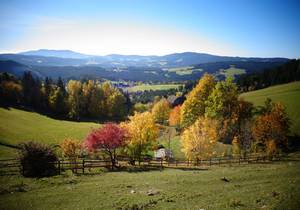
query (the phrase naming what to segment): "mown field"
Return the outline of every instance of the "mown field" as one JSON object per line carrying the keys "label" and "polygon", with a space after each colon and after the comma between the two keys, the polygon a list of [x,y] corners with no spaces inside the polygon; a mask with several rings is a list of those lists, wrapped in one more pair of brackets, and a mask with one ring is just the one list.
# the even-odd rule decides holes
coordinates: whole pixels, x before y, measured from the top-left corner
{"label": "mown field", "polygon": [[163,84],[159,85],[155,84],[151,85],[147,84],[142,84],[144,85],[138,85],[131,87],[125,89],[129,91],[127,92],[133,92],[149,90],[162,90],[175,89],[180,88],[178,87],[182,84]]}
{"label": "mown field", "polygon": [[183,67],[171,68],[166,71],[170,72],[174,72],[178,75],[189,75],[193,73],[195,71],[200,71],[200,72],[204,70],[202,69],[197,69],[192,66],[185,66],[187,67]]}
{"label": "mown field", "polygon": [[245,69],[241,69],[237,68],[233,65],[231,65],[230,68],[226,69],[221,69],[219,70],[219,74],[224,75],[226,77],[233,77],[233,78],[237,75],[245,74],[246,72],[246,70]]}
{"label": "mown field", "polygon": [[21,142],[28,141],[36,141],[45,143],[50,144],[56,144],[61,142],[65,138],[74,138],[80,140],[84,138],[92,128],[100,127],[100,125],[95,123],[77,122],[66,121],[53,119],[43,115],[34,112],[30,112],[12,108],[7,109],[1,108],[0,109],[0,159],[14,156],[15,150],[5,146],[1,146],[3,144],[15,145]]}
{"label": "mown field", "polygon": [[263,105],[266,99],[266,98],[270,98],[274,101],[283,103],[286,107],[287,108],[287,112],[291,120],[292,125],[291,126],[291,131],[299,136],[300,136],[300,82],[294,82],[292,83],[285,84],[281,85],[278,85],[259,90],[249,92],[241,94],[241,96],[240,97],[255,104],[256,106]]}
{"label": "mown field", "polygon": [[[255,164],[236,166],[217,166],[200,170],[192,170],[169,169],[138,172],[99,172],[93,175],[73,175],[70,171],[64,174],[49,178],[33,179],[16,176],[6,176],[0,177],[0,209],[24,209],[108,209],[190,209],[221,210],[232,209],[261,209],[294,210],[300,208],[300,162],[279,162],[271,164]],[[224,176],[229,182],[221,180]]]}

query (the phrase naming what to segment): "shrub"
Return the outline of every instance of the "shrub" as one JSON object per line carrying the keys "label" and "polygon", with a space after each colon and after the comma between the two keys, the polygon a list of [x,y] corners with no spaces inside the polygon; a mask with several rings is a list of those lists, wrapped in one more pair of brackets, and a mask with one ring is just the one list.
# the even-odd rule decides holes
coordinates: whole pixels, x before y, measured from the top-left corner
{"label": "shrub", "polygon": [[60,144],[60,146],[61,148],[65,157],[72,159],[77,159],[77,158],[80,154],[81,147],[81,143],[78,141],[73,139],[67,138]]}
{"label": "shrub", "polygon": [[51,147],[39,143],[31,142],[27,142],[29,143],[24,143],[20,145],[19,158],[19,160],[23,169],[23,175],[27,177],[41,177],[54,175],[56,172],[55,161],[57,161],[57,157]]}

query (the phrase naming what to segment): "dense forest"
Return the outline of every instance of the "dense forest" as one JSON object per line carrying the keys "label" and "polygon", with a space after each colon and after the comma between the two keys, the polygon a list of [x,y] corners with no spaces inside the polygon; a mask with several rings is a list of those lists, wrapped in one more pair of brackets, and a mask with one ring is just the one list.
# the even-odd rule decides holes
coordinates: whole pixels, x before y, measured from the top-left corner
{"label": "dense forest", "polygon": [[98,120],[123,119],[129,112],[131,105],[129,97],[119,89],[115,87],[109,82],[100,82],[91,80],[81,81],[70,80],[65,84],[63,80],[59,77],[57,81],[54,81],[48,77],[43,81],[36,77],[32,76],[31,72],[25,72],[20,80],[9,74],[5,73],[0,74],[0,90],[1,106],[10,106],[12,105],[32,109],[36,111],[56,117],[66,119],[80,120],[88,118]]}
{"label": "dense forest", "polygon": [[237,83],[239,87],[242,91],[247,91],[259,89],[271,86],[273,85],[282,84],[295,81],[299,81],[300,79],[300,60],[298,59],[294,59],[280,66],[274,68],[270,68],[265,70],[261,72],[256,72],[248,74],[242,75],[238,78]]}

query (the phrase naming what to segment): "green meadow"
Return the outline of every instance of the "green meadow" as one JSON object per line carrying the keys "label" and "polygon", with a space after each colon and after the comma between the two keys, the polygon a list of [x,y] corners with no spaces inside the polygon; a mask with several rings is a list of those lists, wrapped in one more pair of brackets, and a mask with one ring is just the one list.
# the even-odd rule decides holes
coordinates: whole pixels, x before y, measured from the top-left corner
{"label": "green meadow", "polygon": [[286,107],[286,110],[291,120],[292,125],[291,126],[291,132],[296,134],[300,137],[300,82],[295,82],[291,83],[280,85],[273,86],[263,89],[244,93],[240,95],[240,97],[255,104],[257,106],[263,105],[266,99],[270,98],[274,101],[283,103]]}
{"label": "green meadow", "polygon": [[162,90],[175,89],[180,88],[178,87],[182,85],[180,84],[158,84],[160,85],[154,84],[153,85],[147,84],[141,84],[143,85],[138,85],[131,87],[125,89],[129,91],[127,92],[133,92],[151,90]]}
{"label": "green meadow", "polygon": [[226,69],[221,69],[219,70],[219,74],[224,75],[227,79],[227,77],[231,77],[234,78],[236,74],[237,75],[245,74],[246,73],[245,69],[241,69],[237,68],[233,65],[231,65],[230,68]]}
{"label": "green meadow", "polygon": [[170,68],[166,71],[170,72],[174,72],[178,75],[188,75],[193,73],[193,71],[203,71],[203,69],[196,69],[192,66],[185,66],[187,67],[182,67]]}
{"label": "green meadow", "polygon": [[[21,209],[25,210],[44,209],[138,209],[183,209],[227,210],[238,209],[242,210],[257,209],[292,210],[299,209],[300,203],[300,162],[277,162],[270,164],[254,164],[235,166],[216,166],[206,169],[169,169],[146,171],[97,172],[96,174],[74,175],[69,171],[63,174],[49,178],[35,179],[16,176],[5,176],[0,178],[0,209]],[[224,176],[229,182],[222,181]]]}
{"label": "green meadow", "polygon": [[85,137],[92,128],[96,128],[100,126],[100,124],[83,122],[75,122],[60,120],[53,119],[49,117],[33,112],[25,111],[17,109],[11,108],[8,109],[0,108],[0,158],[14,156],[15,149],[13,149],[1,145],[6,144],[11,145],[15,145],[22,142],[29,141],[36,141],[49,144],[58,144],[66,138],[72,138],[76,139],[81,140]]}

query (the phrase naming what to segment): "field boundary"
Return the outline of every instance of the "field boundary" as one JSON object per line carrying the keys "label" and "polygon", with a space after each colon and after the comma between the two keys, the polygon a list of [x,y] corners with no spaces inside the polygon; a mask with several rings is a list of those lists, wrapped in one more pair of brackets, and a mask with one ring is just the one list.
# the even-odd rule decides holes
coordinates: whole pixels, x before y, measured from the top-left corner
{"label": "field boundary", "polygon": [[[278,161],[300,161],[300,159],[296,158],[289,157],[288,155],[279,155],[271,157],[267,155],[250,155],[244,157],[240,156],[230,157],[215,157],[207,159],[190,160],[176,159],[171,160],[161,159],[144,159],[140,161],[135,161],[135,164],[130,164],[132,163],[129,158],[120,158],[116,161],[117,171],[119,167],[120,168],[124,168],[132,166],[144,168],[157,168],[161,169],[165,168],[184,169],[206,169],[212,166],[218,166],[225,165],[231,166],[236,165],[271,163]],[[61,159],[55,162],[58,174],[60,174],[64,171],[68,170],[72,170],[74,173],[81,174],[89,173],[92,169],[97,168],[104,168],[111,169],[111,161],[107,159],[95,159],[80,158],[76,159]],[[12,175],[23,174],[24,170],[17,159],[6,159],[4,160],[0,160],[0,175]]]}

